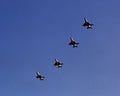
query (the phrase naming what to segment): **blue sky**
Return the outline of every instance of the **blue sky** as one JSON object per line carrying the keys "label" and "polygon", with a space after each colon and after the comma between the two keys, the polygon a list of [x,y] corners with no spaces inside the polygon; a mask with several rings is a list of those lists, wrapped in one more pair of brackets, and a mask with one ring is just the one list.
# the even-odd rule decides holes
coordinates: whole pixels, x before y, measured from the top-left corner
{"label": "blue sky", "polygon": [[[26,0],[1,0],[0,3],[0,67],[0,96],[57,96],[120,96],[120,58],[120,31],[119,33],[120,11],[119,13],[120,5],[119,7],[120,1],[118,0],[101,0],[99,1],[93,0],[90,1],[86,0]],[[82,26],[84,17],[94,24],[93,29],[88,30]],[[80,43],[79,48],[73,48],[68,45],[70,36]],[[53,66],[55,57],[65,64],[62,69],[58,69]],[[46,77],[44,81],[40,81],[35,78],[35,72],[38,71]]]}

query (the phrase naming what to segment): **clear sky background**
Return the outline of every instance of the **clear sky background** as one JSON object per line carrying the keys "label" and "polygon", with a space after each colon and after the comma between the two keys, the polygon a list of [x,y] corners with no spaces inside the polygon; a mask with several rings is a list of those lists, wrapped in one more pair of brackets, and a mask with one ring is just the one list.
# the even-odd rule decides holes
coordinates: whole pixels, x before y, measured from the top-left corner
{"label": "clear sky background", "polygon": [[[120,0],[0,0],[0,96],[120,96],[120,22]],[[89,29],[89,30],[82,26],[84,17],[86,17],[90,22],[94,24],[93,29]],[[70,36],[80,43],[79,48],[73,48],[68,45]],[[56,58],[65,64],[62,69],[57,69],[54,65],[53,67],[55,57]],[[35,78],[36,75],[35,72],[38,71],[46,77],[44,81],[41,81]]]}

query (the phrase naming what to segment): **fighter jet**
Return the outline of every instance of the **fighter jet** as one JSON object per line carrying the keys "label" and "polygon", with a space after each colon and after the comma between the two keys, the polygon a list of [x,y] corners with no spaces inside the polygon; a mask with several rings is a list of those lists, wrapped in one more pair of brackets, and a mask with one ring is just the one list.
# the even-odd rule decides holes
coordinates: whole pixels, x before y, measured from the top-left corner
{"label": "fighter jet", "polygon": [[44,80],[45,77],[38,72],[36,72],[36,74],[37,76],[35,77],[41,80]]}
{"label": "fighter jet", "polygon": [[79,43],[74,40],[72,40],[74,39],[70,37],[70,41],[69,45],[73,47],[73,48],[78,47],[78,45]]}
{"label": "fighter jet", "polygon": [[55,61],[54,66],[59,67],[57,68],[62,68],[63,64],[64,63],[59,62],[56,58]]}
{"label": "fighter jet", "polygon": [[88,28],[86,29],[92,29],[93,24],[89,22],[86,18],[84,18],[84,22],[83,26],[86,27]]}

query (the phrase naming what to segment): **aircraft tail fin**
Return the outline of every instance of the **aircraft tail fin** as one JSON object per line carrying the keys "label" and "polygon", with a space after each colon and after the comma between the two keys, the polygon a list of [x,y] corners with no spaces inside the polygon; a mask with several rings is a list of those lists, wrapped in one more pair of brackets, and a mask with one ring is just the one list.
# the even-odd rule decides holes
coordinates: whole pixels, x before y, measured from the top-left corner
{"label": "aircraft tail fin", "polygon": [[55,62],[59,62],[58,61],[55,57]]}
{"label": "aircraft tail fin", "polygon": [[84,17],[84,21],[87,22],[89,21]]}
{"label": "aircraft tail fin", "polygon": [[70,40],[73,41],[73,39],[74,38],[70,37]]}

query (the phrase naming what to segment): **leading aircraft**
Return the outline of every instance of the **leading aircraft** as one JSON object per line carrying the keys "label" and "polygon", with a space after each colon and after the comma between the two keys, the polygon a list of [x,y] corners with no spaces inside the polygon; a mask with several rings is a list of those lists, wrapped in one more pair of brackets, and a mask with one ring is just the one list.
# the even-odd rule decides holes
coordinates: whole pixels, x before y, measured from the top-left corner
{"label": "leading aircraft", "polygon": [[86,29],[92,29],[93,24],[89,22],[86,18],[84,18],[84,22],[83,26],[86,27],[88,28]]}
{"label": "leading aircraft", "polygon": [[44,80],[45,77],[38,72],[36,72],[36,78],[41,79],[39,80]]}
{"label": "leading aircraft", "polygon": [[64,63],[59,62],[56,58],[55,61],[54,66],[59,67],[57,68],[62,68],[63,64]]}
{"label": "leading aircraft", "polygon": [[76,42],[75,39],[74,41],[72,37],[70,37],[70,41],[69,45],[73,47],[73,48],[78,47],[79,42]]}

